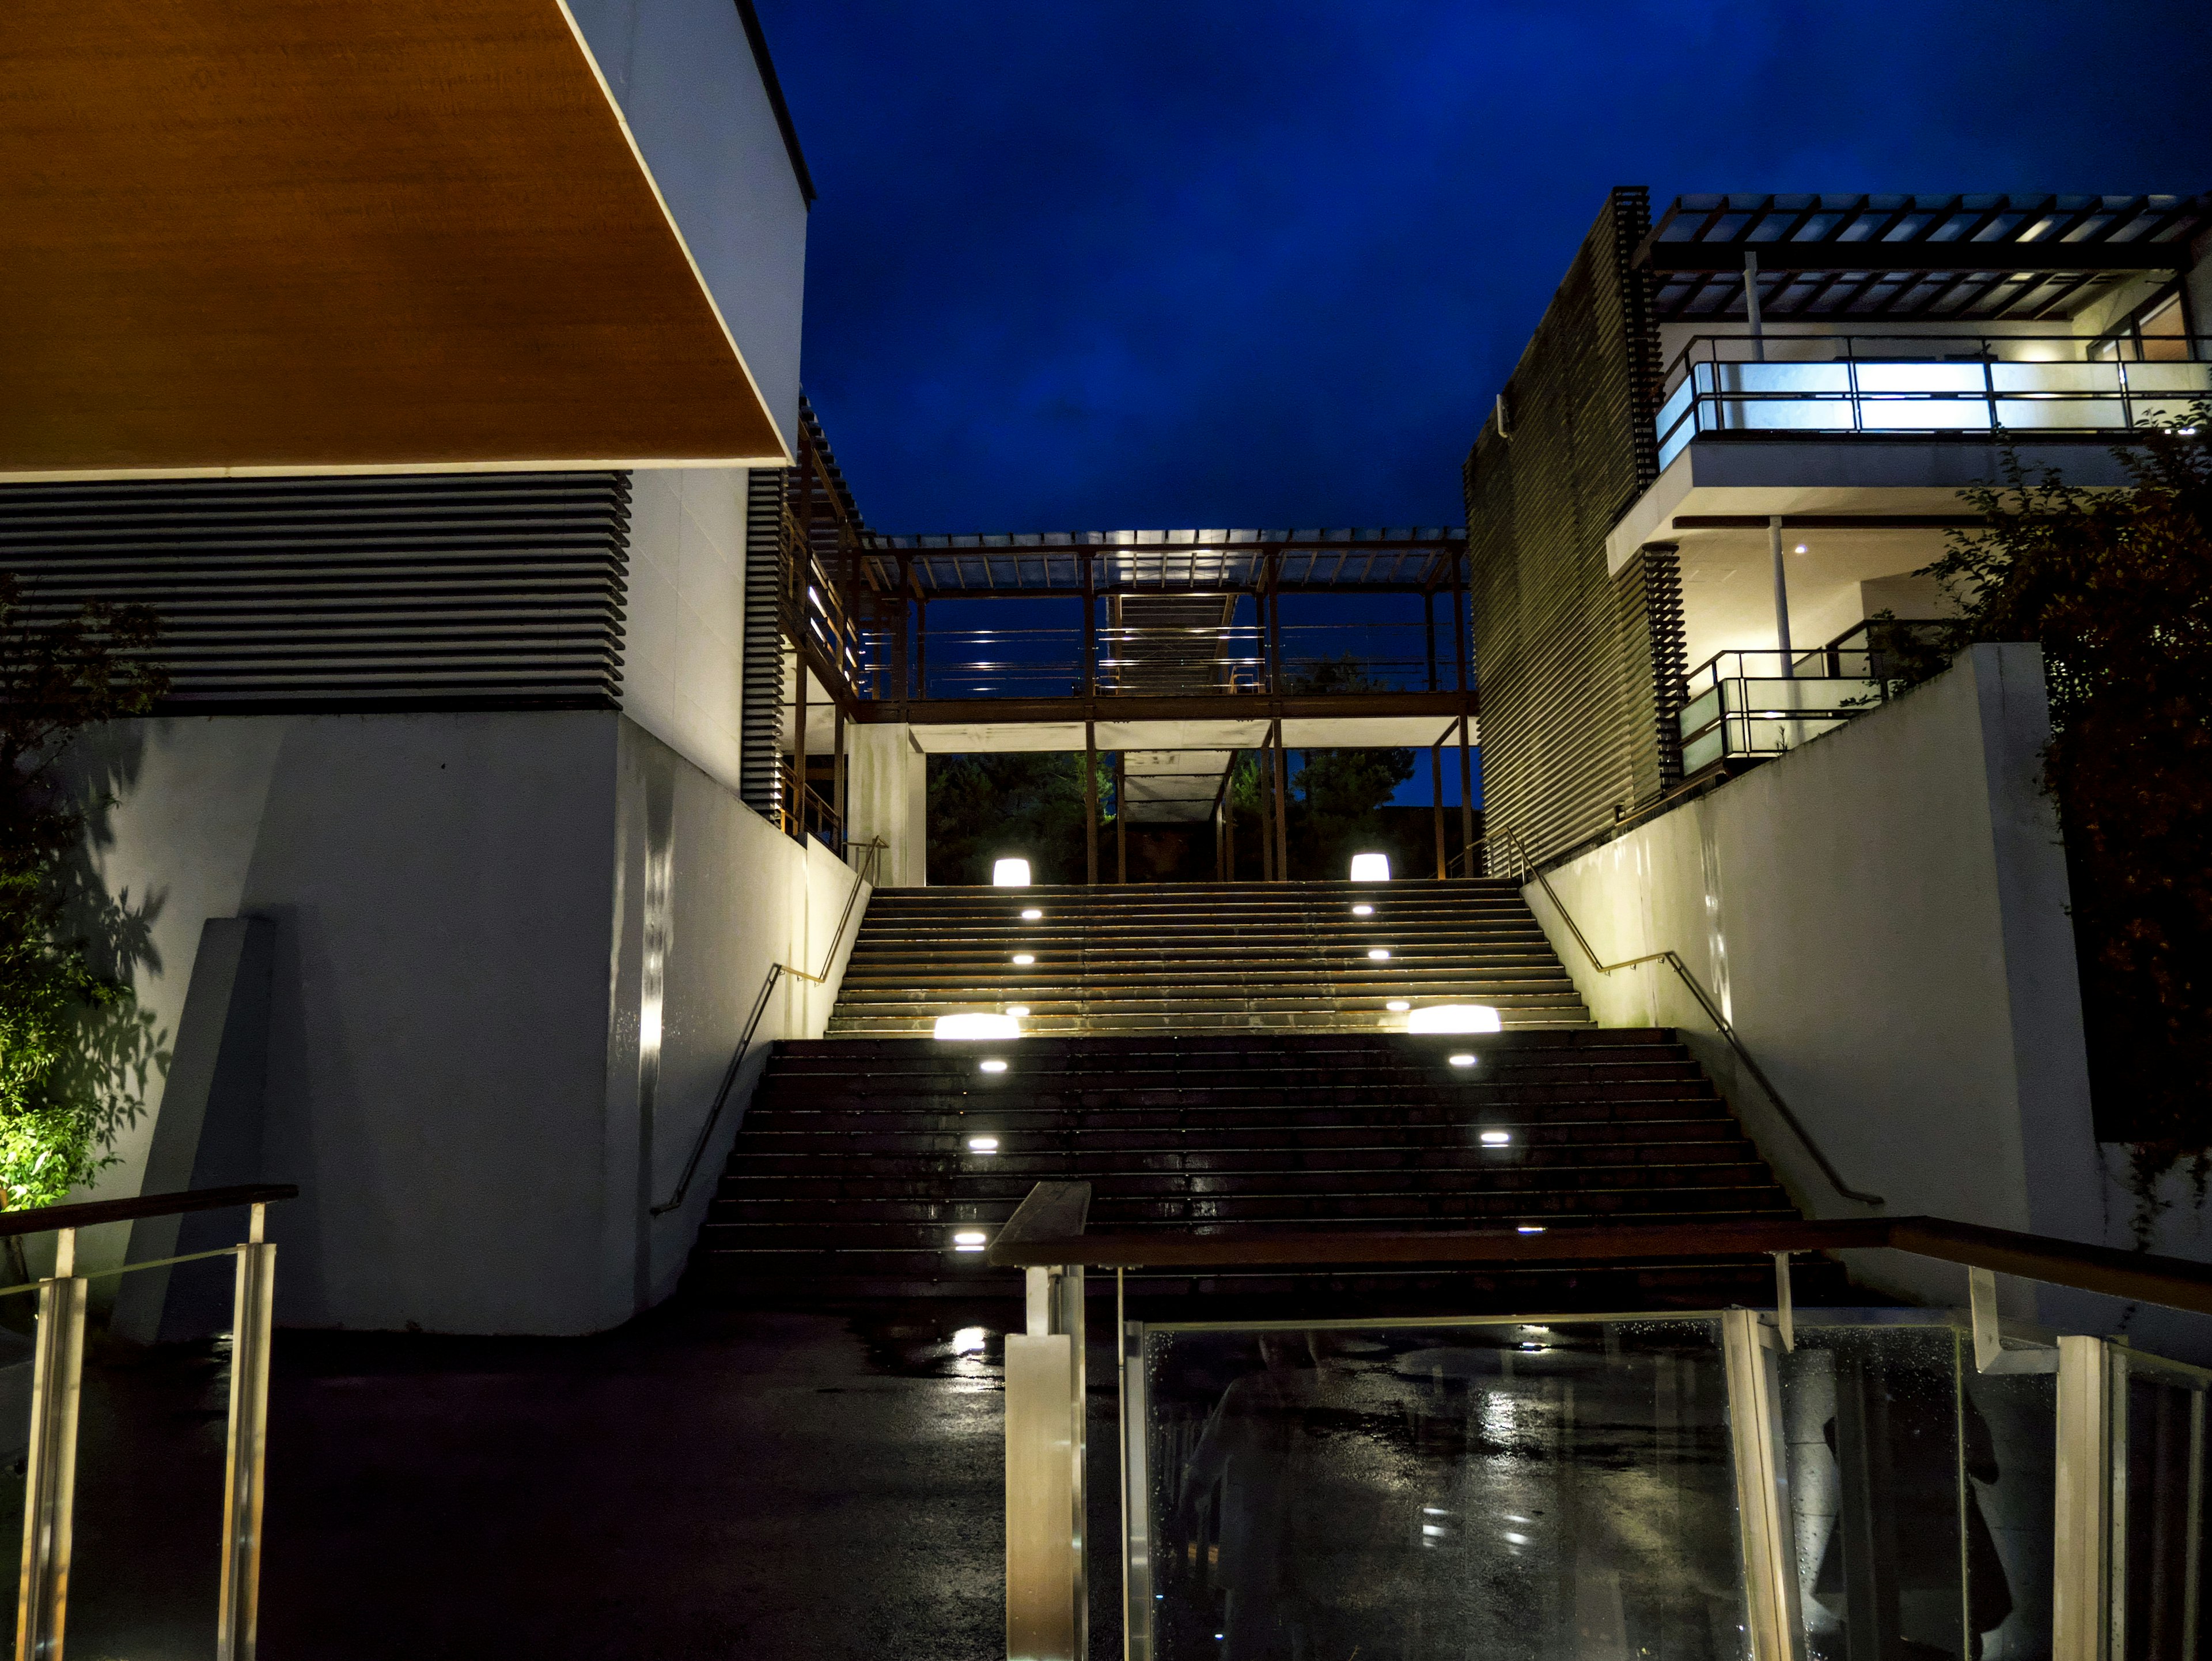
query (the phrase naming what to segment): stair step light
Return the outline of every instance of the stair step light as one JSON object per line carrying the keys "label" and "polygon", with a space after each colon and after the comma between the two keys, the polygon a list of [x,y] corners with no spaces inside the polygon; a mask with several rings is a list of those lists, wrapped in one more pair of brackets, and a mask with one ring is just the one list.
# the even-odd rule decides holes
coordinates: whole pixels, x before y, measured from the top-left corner
{"label": "stair step light", "polygon": [[1499,1013],[1494,1007],[1477,1004],[1441,1004],[1411,1012],[1407,1030],[1413,1033],[1449,1034],[1490,1033],[1501,1031],[1502,1024]]}
{"label": "stair step light", "polygon": [[1025,886],[1030,884],[1030,865],[1024,858],[1001,858],[994,862],[993,882],[994,886]]}
{"label": "stair step light", "polygon": [[1390,880],[1389,856],[1382,853],[1361,853],[1352,855],[1350,864],[1350,879],[1356,882],[1365,881],[1386,882]]}
{"label": "stair step light", "polygon": [[933,1025],[933,1037],[941,1041],[1014,1038],[1020,1037],[1019,1024],[1012,1015],[981,1012],[964,1012],[938,1016]]}

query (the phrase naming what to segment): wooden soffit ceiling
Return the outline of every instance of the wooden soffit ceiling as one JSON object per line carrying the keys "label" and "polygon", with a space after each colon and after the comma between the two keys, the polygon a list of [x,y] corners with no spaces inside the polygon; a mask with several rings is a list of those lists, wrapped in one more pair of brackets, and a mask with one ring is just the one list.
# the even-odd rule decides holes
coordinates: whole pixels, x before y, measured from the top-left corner
{"label": "wooden soffit ceiling", "polygon": [[0,41],[0,477],[781,461],[786,447],[559,0],[17,0]]}

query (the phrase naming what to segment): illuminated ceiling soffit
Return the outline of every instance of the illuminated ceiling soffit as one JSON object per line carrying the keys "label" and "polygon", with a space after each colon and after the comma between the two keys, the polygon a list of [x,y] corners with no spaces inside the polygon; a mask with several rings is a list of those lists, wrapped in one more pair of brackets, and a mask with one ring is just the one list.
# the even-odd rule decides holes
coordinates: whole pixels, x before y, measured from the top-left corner
{"label": "illuminated ceiling soffit", "polygon": [[0,478],[81,478],[436,469],[785,464],[786,447],[587,55],[557,0],[385,0],[368,7],[315,0],[30,0],[13,9],[0,54]]}

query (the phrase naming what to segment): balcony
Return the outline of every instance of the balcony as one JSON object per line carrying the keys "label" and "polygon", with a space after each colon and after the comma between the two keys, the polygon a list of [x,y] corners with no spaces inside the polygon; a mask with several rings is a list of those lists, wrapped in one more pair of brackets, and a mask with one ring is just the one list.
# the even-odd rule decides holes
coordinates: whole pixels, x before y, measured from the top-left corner
{"label": "balcony", "polygon": [[1863,624],[1826,647],[1812,651],[1731,650],[1719,653],[1692,672],[1686,680],[1684,705],[1678,715],[1684,777],[1692,777],[1724,761],[1765,759],[1786,752],[1880,705],[1918,678],[1903,678],[1900,647],[1923,640],[1938,625],[1914,621]]}
{"label": "balcony", "polygon": [[1735,334],[1693,337],[1667,371],[1656,428],[1662,470],[1700,435],[1747,433],[1870,433],[1887,435],[1955,433],[2104,433],[2182,419],[2193,402],[2212,395],[2212,337],[2175,337],[2122,346],[2082,336],[1750,336]]}

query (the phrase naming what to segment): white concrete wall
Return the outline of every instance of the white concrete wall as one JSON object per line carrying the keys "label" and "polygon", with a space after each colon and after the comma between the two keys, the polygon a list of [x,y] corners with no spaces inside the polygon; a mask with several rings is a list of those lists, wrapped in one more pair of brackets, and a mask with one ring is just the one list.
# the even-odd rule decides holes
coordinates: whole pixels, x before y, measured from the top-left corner
{"label": "white concrete wall", "polygon": [[791,452],[795,456],[807,204],[735,5],[727,0],[568,0],[568,9],[616,100],[712,296]]}
{"label": "white concrete wall", "polygon": [[921,886],[927,882],[927,758],[912,741],[911,728],[904,724],[854,724],[848,732],[848,787],[852,840],[858,843],[879,836],[888,844],[879,865],[879,881],[884,886]]}
{"label": "white concrete wall", "polygon": [[[1979,646],[1934,682],[1549,873],[1552,887],[1607,963],[1672,949],[1687,963],[1849,1183],[1885,1196],[1889,1215],[1923,1213],[2087,1242],[2106,1238],[2102,1175],[2093,1134],[2063,854],[2039,769],[2050,722],[2039,650],[2032,646]],[[1580,952],[1540,884],[1524,890],[1601,1025],[1680,1027],[1798,1199],[1816,1216],[1866,1214],[1836,1195],[1732,1058],[1691,997],[1663,963],[1599,976]],[[1962,1271],[1883,1256],[1870,1271],[1936,1302],[1962,1299]]]}
{"label": "white concrete wall", "polygon": [[[782,837],[722,786],[622,715],[583,713],[229,717],[123,722],[80,745],[80,772],[118,800],[104,816],[94,864],[107,891],[143,917],[147,949],[133,978],[155,1043],[165,1049],[177,1030],[201,923],[207,916],[263,916],[276,924],[264,1176],[301,1183],[303,1196],[271,1214],[281,1254],[278,1317],[288,1324],[471,1332],[579,1333],[614,1325],[674,1287],[738,1122],[741,1087],[681,1211],[650,1218],[674,1187],[770,962],[819,970],[853,881],[826,851]],[[818,1036],[835,995],[790,982],[769,1005],[760,1037]],[[93,1190],[101,1196],[137,1192],[162,1087],[156,1065],[143,1116]],[[121,1229],[86,1248],[95,1259],[121,1260]]]}
{"label": "white concrete wall", "polygon": [[723,785],[737,790],[740,775],[746,472],[740,469],[640,470],[632,474],[622,702],[625,714]]}

